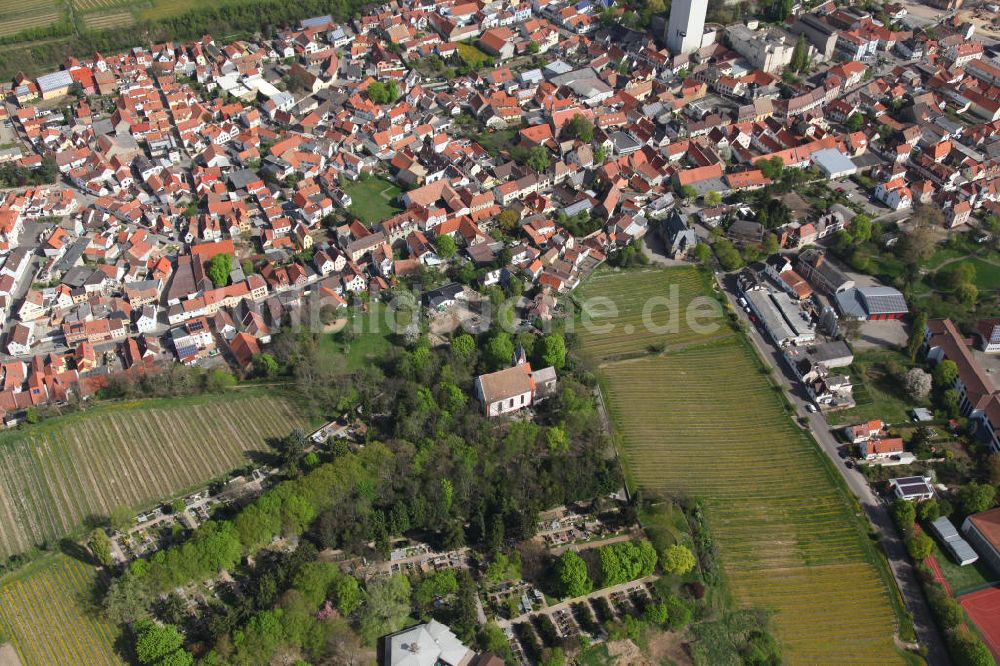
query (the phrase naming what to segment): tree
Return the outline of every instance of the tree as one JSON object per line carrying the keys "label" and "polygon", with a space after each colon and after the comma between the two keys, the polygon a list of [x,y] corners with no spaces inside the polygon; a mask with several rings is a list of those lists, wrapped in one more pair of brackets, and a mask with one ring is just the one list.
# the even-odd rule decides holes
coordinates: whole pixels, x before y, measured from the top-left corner
{"label": "tree", "polygon": [[667,608],[669,625],[672,630],[679,630],[688,625],[692,621],[693,613],[691,606],[677,596],[669,595],[664,602]]}
{"label": "tree", "polygon": [[780,247],[777,235],[771,232],[770,232],[765,235],[762,247],[763,253],[769,256],[778,252]]}
{"label": "tree", "polygon": [[[789,67],[794,73],[799,73],[805,70],[808,66],[808,47],[805,41],[803,34],[800,34],[792,55]],[[787,13],[785,17],[787,18]]]}
{"label": "tree", "polygon": [[221,253],[214,256],[209,262],[206,273],[216,287],[221,287],[226,286],[229,282],[229,276],[233,269],[233,257],[227,253]]}
{"label": "tree", "polygon": [[540,46],[537,41],[531,40],[528,45],[527,50],[529,54],[534,55],[539,54]]}
{"label": "tree", "polygon": [[182,651],[183,638],[175,626],[171,625],[160,626],[148,620],[140,620],[134,627],[136,638],[135,654],[140,663],[146,665],[162,664],[175,653]]}
{"label": "tree", "polygon": [[309,441],[305,434],[299,428],[294,429],[286,436],[277,440],[274,445],[280,460],[286,471],[294,472],[298,470],[299,464],[305,453],[305,449],[309,446]]}
{"label": "tree", "polygon": [[96,561],[101,565],[107,567],[112,565],[113,561],[111,549],[111,541],[103,528],[95,528],[91,533],[88,542],[88,546]]}
{"label": "tree", "polygon": [[554,570],[557,588],[560,596],[565,597],[579,597],[590,593],[593,588],[593,584],[588,573],[586,563],[576,552],[567,550],[562,553],[555,563]]}
{"label": "tree", "polygon": [[938,388],[943,389],[952,386],[954,381],[958,375],[958,369],[955,362],[947,359],[938,363],[933,372],[933,379],[934,383]]}
{"label": "tree", "polygon": [[845,123],[846,128],[853,132],[859,131],[864,126],[865,118],[861,113],[855,112],[848,117]]}
{"label": "tree", "polygon": [[369,584],[359,619],[359,629],[362,640],[366,645],[373,646],[378,638],[402,628],[409,615],[411,585],[405,576],[396,575],[387,579],[375,581]]}
{"label": "tree", "polygon": [[470,365],[474,362],[476,355],[476,346],[474,338],[465,332],[452,339],[450,347],[452,355],[463,365]]}
{"label": "tree", "polygon": [[994,666],[995,662],[989,650],[980,639],[967,628],[946,633],[946,639],[953,662],[961,666]]}
{"label": "tree", "polygon": [[955,290],[955,297],[961,304],[967,308],[971,308],[974,307],[978,299],[979,292],[977,287],[973,284],[966,282],[957,286]]}
{"label": "tree", "polygon": [[872,236],[874,225],[869,216],[861,213],[853,218],[850,223],[850,234],[856,244],[862,244],[868,242]]}
{"label": "tree", "polygon": [[498,225],[505,232],[510,233],[515,231],[520,221],[520,217],[516,210],[509,209],[504,209],[499,215],[497,219]]}
{"label": "tree", "polygon": [[566,431],[563,427],[557,425],[550,428],[546,432],[546,442],[550,453],[559,454],[569,452],[570,438]]}
{"label": "tree", "polygon": [[113,531],[118,532],[124,531],[134,525],[135,519],[135,514],[127,507],[119,505],[113,508],[110,513],[109,520],[109,525]]}
{"label": "tree", "polygon": [[338,579],[334,585],[334,594],[339,612],[346,617],[350,616],[360,607],[363,597],[361,589],[357,579],[349,575],[343,575]]}
{"label": "tree", "polygon": [[934,236],[930,228],[920,226],[907,233],[903,234],[896,243],[896,253],[904,262],[915,265],[927,259],[933,252],[935,244]]}
{"label": "tree", "polygon": [[693,186],[689,185],[683,185],[676,188],[676,193],[682,200],[687,201],[694,199],[697,195],[697,191]]}
{"label": "tree", "polygon": [[909,554],[914,561],[920,562],[930,556],[933,551],[934,545],[932,539],[924,533],[910,535],[906,540],[906,546]]}
{"label": "tree", "polygon": [[937,500],[933,499],[928,499],[918,503],[916,507],[917,516],[920,521],[926,523],[930,523],[939,518],[941,514],[940,511],[940,506]]}
{"label": "tree", "polygon": [[679,575],[683,575],[693,570],[696,564],[696,559],[691,550],[685,546],[678,544],[674,544],[665,548],[661,554],[660,559],[660,564],[666,574]]}
{"label": "tree", "polygon": [[554,647],[550,648],[545,648],[542,652],[539,662],[539,666],[565,666],[567,662],[566,656],[564,650],[560,647]]}
{"label": "tree", "polygon": [[768,12],[772,21],[779,23],[784,22],[791,14],[793,6],[792,0],[772,0],[772,1]]}
{"label": "tree", "polygon": [[990,485],[980,485],[976,481],[972,481],[960,488],[957,493],[957,497],[961,511],[967,515],[982,512],[991,508],[994,504],[996,500],[996,490],[994,486]]}
{"label": "tree", "polygon": [[544,147],[540,146],[536,146],[530,149],[529,155],[526,161],[527,166],[539,173],[546,171],[549,167],[550,161],[549,151]]}
{"label": "tree", "polygon": [[648,604],[645,609],[644,614],[646,621],[655,625],[665,625],[668,619],[668,610],[665,603],[657,603],[653,602]]}
{"label": "tree", "polygon": [[487,341],[483,354],[484,362],[491,371],[497,370],[509,366],[513,360],[514,350],[513,340],[509,334],[503,331],[497,331]]}
{"label": "tree", "polygon": [[775,182],[780,179],[784,170],[784,162],[782,158],[777,156],[769,159],[763,158],[755,163],[756,168],[760,170],[765,177]]}
{"label": "tree", "polygon": [[580,114],[576,114],[566,125],[563,131],[569,138],[574,138],[589,144],[593,139],[594,125],[589,119]]}
{"label": "tree", "polygon": [[448,259],[454,256],[457,252],[457,245],[455,241],[451,236],[445,235],[440,235],[435,239],[434,243],[437,253],[442,259]]}
{"label": "tree", "polygon": [[901,499],[896,499],[891,506],[890,510],[894,521],[902,534],[907,534],[911,531],[916,520],[916,509],[912,502]]}
{"label": "tree", "polygon": [[726,239],[720,239],[714,243],[713,247],[717,258],[723,269],[727,271],[731,271],[741,267],[743,263],[743,259],[738,252],[732,242]]}
{"label": "tree", "polygon": [[270,378],[276,375],[279,370],[279,365],[273,355],[265,352],[257,355],[253,360],[255,373],[261,377]]}
{"label": "tree", "polygon": [[551,366],[558,370],[562,369],[565,365],[566,355],[566,349],[564,337],[558,333],[554,333],[537,339],[535,345],[535,356],[540,363],[540,367],[546,367]]}
{"label": "tree", "polygon": [[721,204],[722,198],[719,192],[713,190],[706,193],[703,198],[705,205],[710,206],[717,206]]}
{"label": "tree", "polygon": [[703,264],[707,264],[711,257],[711,248],[707,245],[703,243],[699,243],[694,249],[694,253],[699,262]]}
{"label": "tree", "polygon": [[906,393],[911,399],[919,401],[925,400],[930,394],[932,387],[932,379],[930,374],[920,368],[912,368],[906,374],[904,378],[904,386]]}
{"label": "tree", "polygon": [[394,80],[384,84],[379,81],[374,81],[368,87],[367,92],[369,99],[376,104],[387,104],[393,102],[399,96],[398,87]]}
{"label": "tree", "polygon": [[960,411],[960,396],[956,388],[950,388],[941,393],[940,406],[949,418],[958,418]]}
{"label": "tree", "polygon": [[914,316],[907,348],[911,360],[916,360],[924,341],[924,337],[927,320],[927,316],[926,312],[921,311]]}

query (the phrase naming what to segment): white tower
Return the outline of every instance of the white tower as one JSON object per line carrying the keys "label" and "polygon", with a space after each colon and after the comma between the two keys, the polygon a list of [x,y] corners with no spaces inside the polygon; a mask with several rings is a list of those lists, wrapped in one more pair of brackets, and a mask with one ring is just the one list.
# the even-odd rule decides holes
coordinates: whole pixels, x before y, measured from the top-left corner
{"label": "white tower", "polygon": [[669,19],[666,35],[666,44],[672,54],[690,53],[700,49],[704,31],[704,26],[707,9],[707,0],[672,0]]}

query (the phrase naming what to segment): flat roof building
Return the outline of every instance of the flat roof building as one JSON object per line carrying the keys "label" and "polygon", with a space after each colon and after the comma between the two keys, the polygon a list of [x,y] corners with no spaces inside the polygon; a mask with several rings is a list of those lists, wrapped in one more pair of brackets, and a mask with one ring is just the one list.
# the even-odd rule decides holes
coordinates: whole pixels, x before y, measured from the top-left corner
{"label": "flat roof building", "polygon": [[835,148],[828,148],[813,153],[811,157],[812,162],[830,179],[836,179],[851,176],[857,172],[857,167],[848,157]]}
{"label": "flat roof building", "polygon": [[942,516],[931,523],[931,529],[942,543],[955,562],[962,566],[976,562],[980,556],[960,534],[948,517]]}
{"label": "flat roof building", "polygon": [[775,343],[781,346],[792,344],[799,345],[810,343],[816,339],[814,328],[806,315],[786,292],[769,292],[763,288],[747,291],[746,296],[748,302]]}
{"label": "flat roof building", "polygon": [[930,483],[930,477],[912,476],[910,477],[902,477],[890,480],[889,484],[897,498],[911,501],[931,499],[935,496],[934,490]]}

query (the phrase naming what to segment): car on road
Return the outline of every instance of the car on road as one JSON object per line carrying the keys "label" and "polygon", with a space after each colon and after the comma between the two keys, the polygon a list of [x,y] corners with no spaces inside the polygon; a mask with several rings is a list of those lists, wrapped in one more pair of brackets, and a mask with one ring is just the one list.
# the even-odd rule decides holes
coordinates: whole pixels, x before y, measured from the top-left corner
{"label": "car on road", "polygon": [[805,407],[808,413],[814,413],[818,410],[817,409],[815,405],[811,403],[806,403]]}

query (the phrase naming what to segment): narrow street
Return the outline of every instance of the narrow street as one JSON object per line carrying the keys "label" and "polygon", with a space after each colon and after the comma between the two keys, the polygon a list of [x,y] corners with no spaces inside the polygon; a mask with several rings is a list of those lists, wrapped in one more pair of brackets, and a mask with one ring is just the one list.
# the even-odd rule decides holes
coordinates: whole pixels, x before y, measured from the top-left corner
{"label": "narrow street", "polygon": [[749,319],[738,303],[734,284],[723,284],[724,276],[716,274],[715,279],[748,330],[748,335],[759,355],[774,371],[773,375],[787,391],[788,398],[798,413],[808,419],[810,432],[826,454],[860,504],[869,521],[879,535],[882,546],[906,607],[912,615],[914,628],[919,642],[928,648],[927,663],[933,665],[950,663],[942,637],[933,619],[915,570],[890,515],[887,505],[877,497],[859,471],[846,467],[838,452],[839,446],[823,414],[806,412],[805,405],[810,401],[784,361],[780,352]]}

